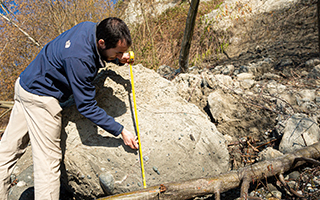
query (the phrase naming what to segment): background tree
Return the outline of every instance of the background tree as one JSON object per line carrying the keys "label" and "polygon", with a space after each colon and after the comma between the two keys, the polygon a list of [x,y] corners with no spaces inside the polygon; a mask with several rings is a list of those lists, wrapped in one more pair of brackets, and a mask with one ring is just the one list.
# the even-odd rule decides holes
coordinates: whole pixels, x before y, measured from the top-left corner
{"label": "background tree", "polygon": [[188,70],[189,53],[191,44],[192,37],[196,19],[196,17],[200,1],[201,0],[192,0],[190,6],[187,19],[186,24],[184,35],[181,48],[179,60],[179,65],[181,72],[187,72]]}
{"label": "background tree", "polygon": [[0,100],[12,100],[14,91],[13,88],[15,80],[25,68],[35,57],[45,44],[66,30],[79,23],[85,21],[92,21],[97,22],[109,16],[119,16],[121,13],[120,7],[118,7],[111,2],[103,0],[80,0],[66,1],[60,0],[56,1],[46,0],[48,1],[36,0],[18,0],[14,1],[0,1],[1,6],[0,27],[0,74],[1,78],[0,85],[0,89],[1,93]]}

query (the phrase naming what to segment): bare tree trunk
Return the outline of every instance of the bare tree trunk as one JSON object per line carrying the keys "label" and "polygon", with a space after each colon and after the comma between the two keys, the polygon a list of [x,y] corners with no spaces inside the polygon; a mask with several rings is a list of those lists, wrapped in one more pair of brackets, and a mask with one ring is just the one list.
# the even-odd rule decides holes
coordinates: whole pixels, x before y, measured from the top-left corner
{"label": "bare tree trunk", "polygon": [[196,17],[200,1],[201,0],[192,0],[191,3],[189,10],[185,28],[184,37],[182,43],[179,59],[179,65],[181,72],[188,72],[188,66],[189,52],[191,44]]}
{"label": "bare tree trunk", "polygon": [[250,182],[266,178],[271,176],[280,175],[280,180],[284,173],[292,168],[297,167],[305,163],[305,160],[320,159],[320,142],[319,142],[308,147],[284,155],[274,159],[264,161],[233,171],[228,172],[211,178],[203,178],[174,183],[167,183],[137,191],[130,192],[99,199],[100,200],[106,200],[111,199],[115,200],[126,199],[130,200],[139,199],[149,200],[160,199],[172,200],[177,199],[188,199],[200,196],[214,193],[217,200],[220,200],[220,193],[240,186],[241,181],[242,182],[241,191],[241,197],[247,198]]}

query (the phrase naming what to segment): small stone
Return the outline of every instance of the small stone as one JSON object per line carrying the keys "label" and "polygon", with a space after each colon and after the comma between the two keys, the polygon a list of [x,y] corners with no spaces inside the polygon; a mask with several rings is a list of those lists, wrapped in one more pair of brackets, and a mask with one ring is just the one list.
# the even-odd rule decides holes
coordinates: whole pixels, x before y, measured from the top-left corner
{"label": "small stone", "polygon": [[314,189],[312,187],[308,187],[308,191],[312,193],[313,191],[314,193]]}
{"label": "small stone", "polygon": [[11,178],[11,182],[12,182],[16,179],[16,175],[13,174],[9,177]]}
{"label": "small stone", "polygon": [[160,173],[156,167],[154,165],[153,169],[159,176],[160,174]]}
{"label": "small stone", "polygon": [[102,188],[105,193],[109,195],[113,194],[114,188],[114,180],[113,176],[109,173],[102,173],[99,177],[99,181]]}
{"label": "small stone", "polygon": [[149,159],[149,157],[148,156],[144,156],[143,159],[144,161],[148,161]]}
{"label": "small stone", "polygon": [[291,181],[287,182],[287,183],[289,187],[294,189],[298,187],[298,183],[294,181]]}
{"label": "small stone", "polygon": [[282,195],[283,194],[279,191],[272,191],[271,194],[272,192],[273,196],[277,198],[277,199],[281,199]]}
{"label": "small stone", "polygon": [[22,181],[19,181],[17,184],[18,187],[23,187],[27,185],[26,182]]}

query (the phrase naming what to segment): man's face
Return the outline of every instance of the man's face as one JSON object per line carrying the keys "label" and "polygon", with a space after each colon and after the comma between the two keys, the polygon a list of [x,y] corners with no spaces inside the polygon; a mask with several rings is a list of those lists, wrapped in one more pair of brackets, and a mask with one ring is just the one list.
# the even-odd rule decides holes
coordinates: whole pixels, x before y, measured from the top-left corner
{"label": "man's face", "polygon": [[115,48],[105,49],[105,45],[104,40],[100,39],[98,42],[98,48],[101,58],[106,61],[109,61],[113,60],[117,58],[120,60],[122,57],[124,52],[125,53],[128,49],[128,47],[125,41],[123,41],[119,40],[116,47]]}

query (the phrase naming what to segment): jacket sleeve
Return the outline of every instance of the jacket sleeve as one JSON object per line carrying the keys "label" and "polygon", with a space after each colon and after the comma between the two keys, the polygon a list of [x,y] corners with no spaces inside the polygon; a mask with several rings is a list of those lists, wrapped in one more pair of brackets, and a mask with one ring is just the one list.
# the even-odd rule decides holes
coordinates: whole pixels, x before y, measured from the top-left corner
{"label": "jacket sleeve", "polygon": [[74,58],[67,58],[64,63],[65,69],[71,88],[78,111],[85,117],[94,123],[110,133],[117,136],[122,132],[123,126],[114,120],[114,118],[108,115],[102,108],[98,107],[95,98],[95,87],[92,82],[96,74],[96,67],[91,65],[87,62],[83,60]]}

